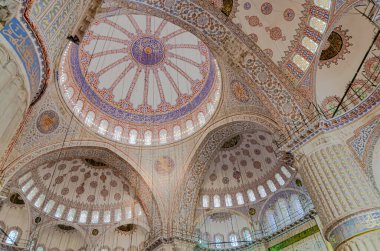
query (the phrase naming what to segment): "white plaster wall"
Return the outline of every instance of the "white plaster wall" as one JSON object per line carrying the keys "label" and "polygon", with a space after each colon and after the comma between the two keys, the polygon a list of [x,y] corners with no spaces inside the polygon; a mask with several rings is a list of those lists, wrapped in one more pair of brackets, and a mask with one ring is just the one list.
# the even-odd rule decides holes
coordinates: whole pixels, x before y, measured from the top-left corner
{"label": "white plaster wall", "polygon": [[21,206],[17,205],[17,206],[13,205],[9,202],[7,202],[1,207],[0,212],[0,221],[4,223],[6,228],[7,229],[3,229],[8,233],[11,228],[18,227],[22,232],[20,237],[19,238],[23,240],[25,240],[29,239],[30,229],[30,219],[28,209],[25,205]]}

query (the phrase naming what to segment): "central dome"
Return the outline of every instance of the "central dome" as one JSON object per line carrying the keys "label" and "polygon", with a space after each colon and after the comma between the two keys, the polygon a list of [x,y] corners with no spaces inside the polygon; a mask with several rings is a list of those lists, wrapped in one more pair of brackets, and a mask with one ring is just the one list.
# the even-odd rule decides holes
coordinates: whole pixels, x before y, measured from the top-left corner
{"label": "central dome", "polygon": [[215,111],[219,101],[221,81],[219,68],[212,54],[205,44],[192,34],[174,24],[156,17],[130,14],[112,16],[99,19],[93,24],[85,36],[80,46],[70,43],[63,54],[60,71],[60,87],[69,106],[80,120],[100,134],[115,140],[131,144],[141,144],[146,145],[170,143],[190,135],[202,127],[211,117]]}

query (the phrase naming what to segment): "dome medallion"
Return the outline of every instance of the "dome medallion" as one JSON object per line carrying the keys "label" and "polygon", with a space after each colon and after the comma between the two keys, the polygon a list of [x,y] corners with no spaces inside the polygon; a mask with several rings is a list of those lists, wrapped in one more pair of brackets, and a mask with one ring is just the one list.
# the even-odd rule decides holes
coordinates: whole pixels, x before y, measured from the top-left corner
{"label": "dome medallion", "polygon": [[156,145],[170,143],[184,138],[192,134],[204,126],[214,113],[219,102],[221,83],[220,71],[214,57],[205,44],[192,34],[172,23],[156,17],[130,14],[105,17],[97,20],[88,31],[80,46],[70,43],[64,52],[61,61],[59,82],[61,91],[66,102],[78,119],[101,135],[123,143],[139,145]]}
{"label": "dome medallion", "polygon": [[154,38],[150,37],[141,37],[134,42],[132,46],[132,51],[131,53],[134,59],[139,63],[144,66],[151,66],[155,65],[159,63],[164,59],[165,55],[164,47],[162,43],[158,40]]}

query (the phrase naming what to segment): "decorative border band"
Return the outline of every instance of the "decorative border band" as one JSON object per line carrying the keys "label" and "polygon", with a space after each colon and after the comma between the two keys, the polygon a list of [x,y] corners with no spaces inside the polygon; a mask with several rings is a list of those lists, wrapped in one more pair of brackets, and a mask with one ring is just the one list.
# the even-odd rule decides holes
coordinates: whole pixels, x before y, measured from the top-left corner
{"label": "decorative border band", "polygon": [[380,230],[380,210],[376,210],[355,215],[346,219],[332,230],[328,235],[328,239],[331,243],[334,249],[341,244],[347,240],[370,231],[376,230]]}

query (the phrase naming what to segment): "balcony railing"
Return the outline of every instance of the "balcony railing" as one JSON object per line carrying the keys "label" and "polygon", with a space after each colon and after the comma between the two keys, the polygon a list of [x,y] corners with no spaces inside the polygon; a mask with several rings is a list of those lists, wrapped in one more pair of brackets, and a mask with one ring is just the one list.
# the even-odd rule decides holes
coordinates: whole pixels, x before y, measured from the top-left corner
{"label": "balcony railing", "polygon": [[315,217],[316,213],[311,202],[308,202],[304,209],[306,213],[300,212],[289,213],[290,223],[288,218],[276,221],[275,225],[268,226],[264,224],[261,226],[261,230],[257,230],[251,231],[251,241],[243,240],[238,240],[232,243],[228,241],[218,242],[202,239],[199,234],[179,229],[161,230],[151,234],[147,239],[144,245],[146,250],[152,250],[162,244],[166,243],[170,243],[176,240],[187,242],[194,245],[196,250],[246,250],[251,249],[255,246],[268,241],[281,235],[286,233],[311,220]]}

